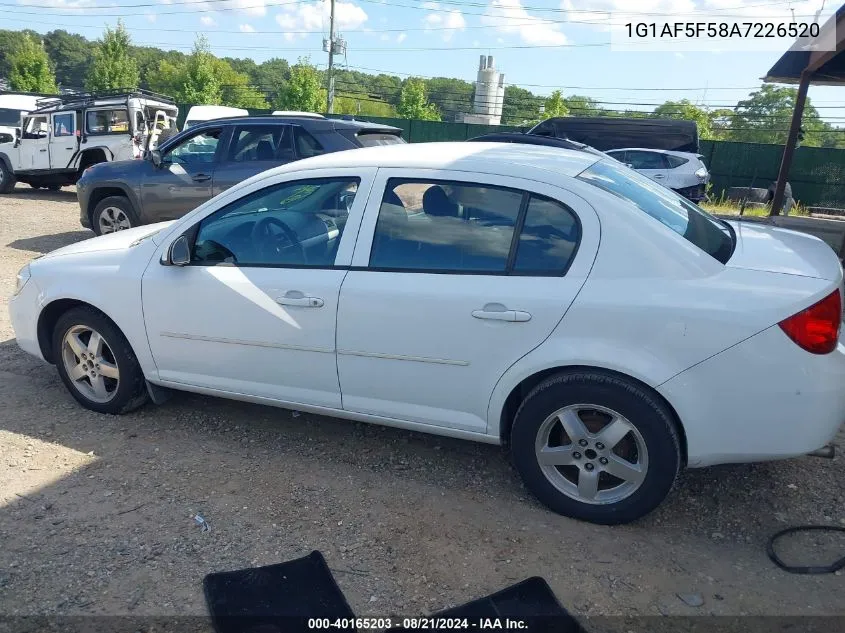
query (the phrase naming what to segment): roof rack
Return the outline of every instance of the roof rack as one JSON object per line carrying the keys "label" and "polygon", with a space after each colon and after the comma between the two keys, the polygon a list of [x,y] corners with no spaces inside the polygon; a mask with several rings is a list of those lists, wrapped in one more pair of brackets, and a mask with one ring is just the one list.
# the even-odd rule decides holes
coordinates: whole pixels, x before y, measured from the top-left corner
{"label": "roof rack", "polygon": [[58,105],[66,105],[75,104],[86,105],[98,99],[120,98],[121,97],[130,98],[134,97],[139,98],[146,98],[158,100],[172,105],[176,105],[175,101],[172,97],[144,89],[123,88],[100,91],[78,92],[47,97],[37,100],[36,105],[41,109]]}

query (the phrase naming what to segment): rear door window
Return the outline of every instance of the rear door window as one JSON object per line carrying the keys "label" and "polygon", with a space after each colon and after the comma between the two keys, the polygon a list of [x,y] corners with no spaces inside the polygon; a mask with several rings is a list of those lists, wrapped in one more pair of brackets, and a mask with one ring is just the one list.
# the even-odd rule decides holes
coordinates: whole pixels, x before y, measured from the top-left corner
{"label": "rear door window", "polygon": [[88,134],[111,134],[128,133],[130,130],[130,126],[127,109],[108,109],[106,110],[96,110],[86,112],[86,129]]}
{"label": "rear door window", "polygon": [[626,152],[626,162],[631,165],[633,169],[666,169],[667,167],[663,154],[657,152],[639,151],[634,151],[630,150]]}
{"label": "rear door window", "polygon": [[280,163],[295,160],[291,127],[286,125],[264,125],[262,126],[243,126],[236,128],[231,141],[228,154],[228,162],[276,161]]}
{"label": "rear door window", "polygon": [[664,155],[666,161],[667,161],[669,168],[676,168],[681,166],[689,162],[688,159],[671,155]]}

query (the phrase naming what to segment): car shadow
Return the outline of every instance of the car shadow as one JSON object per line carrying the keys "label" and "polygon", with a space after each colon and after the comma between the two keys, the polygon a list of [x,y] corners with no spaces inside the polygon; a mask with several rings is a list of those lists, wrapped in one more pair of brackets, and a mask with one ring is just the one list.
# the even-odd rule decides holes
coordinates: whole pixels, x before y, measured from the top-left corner
{"label": "car shadow", "polygon": [[52,191],[45,189],[36,189],[24,184],[19,183],[11,193],[4,194],[4,198],[9,198],[25,200],[33,200],[61,202],[76,202],[76,187],[65,187],[57,191]]}
{"label": "car shadow", "polygon": [[8,247],[18,250],[45,254],[57,249],[77,242],[95,237],[95,234],[89,230],[79,230],[53,234],[38,235],[33,237],[17,239],[7,244]]}

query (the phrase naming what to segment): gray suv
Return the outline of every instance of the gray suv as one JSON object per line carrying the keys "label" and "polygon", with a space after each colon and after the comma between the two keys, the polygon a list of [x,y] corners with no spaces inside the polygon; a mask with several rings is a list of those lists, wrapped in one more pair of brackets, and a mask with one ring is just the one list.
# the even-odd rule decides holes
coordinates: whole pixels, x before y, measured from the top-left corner
{"label": "gray suv", "polygon": [[222,191],[258,173],[289,162],[322,154],[375,145],[402,143],[401,129],[362,121],[307,117],[262,116],[219,119],[198,124],[168,139],[157,150],[148,153],[145,159],[102,163],[91,167],[84,172],[77,184],[81,224],[99,235],[151,223],[179,218]]}

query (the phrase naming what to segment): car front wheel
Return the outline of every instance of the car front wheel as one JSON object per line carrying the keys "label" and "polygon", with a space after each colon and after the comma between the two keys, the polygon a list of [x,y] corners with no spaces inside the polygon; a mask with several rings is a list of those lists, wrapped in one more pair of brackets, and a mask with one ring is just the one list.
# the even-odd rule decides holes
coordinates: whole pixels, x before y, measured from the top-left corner
{"label": "car front wheel", "polygon": [[136,227],[138,223],[130,201],[126,198],[121,196],[110,196],[99,202],[92,213],[92,228],[96,234],[101,235]]}
{"label": "car front wheel", "polygon": [[101,413],[118,414],[130,411],[144,404],[148,398],[144,376],[131,346],[115,324],[102,313],[90,307],[78,307],[70,310],[59,318],[53,333],[53,357],[62,380],[75,399],[86,408]]}
{"label": "car front wheel", "polygon": [[616,375],[597,372],[579,371],[552,376],[530,392],[518,410],[511,432],[511,450],[515,465],[526,485],[537,498],[555,512],[575,518],[601,524],[619,524],[633,521],[645,515],[662,502],[671,489],[681,464],[680,441],[671,412],[659,398],[645,387]]}

